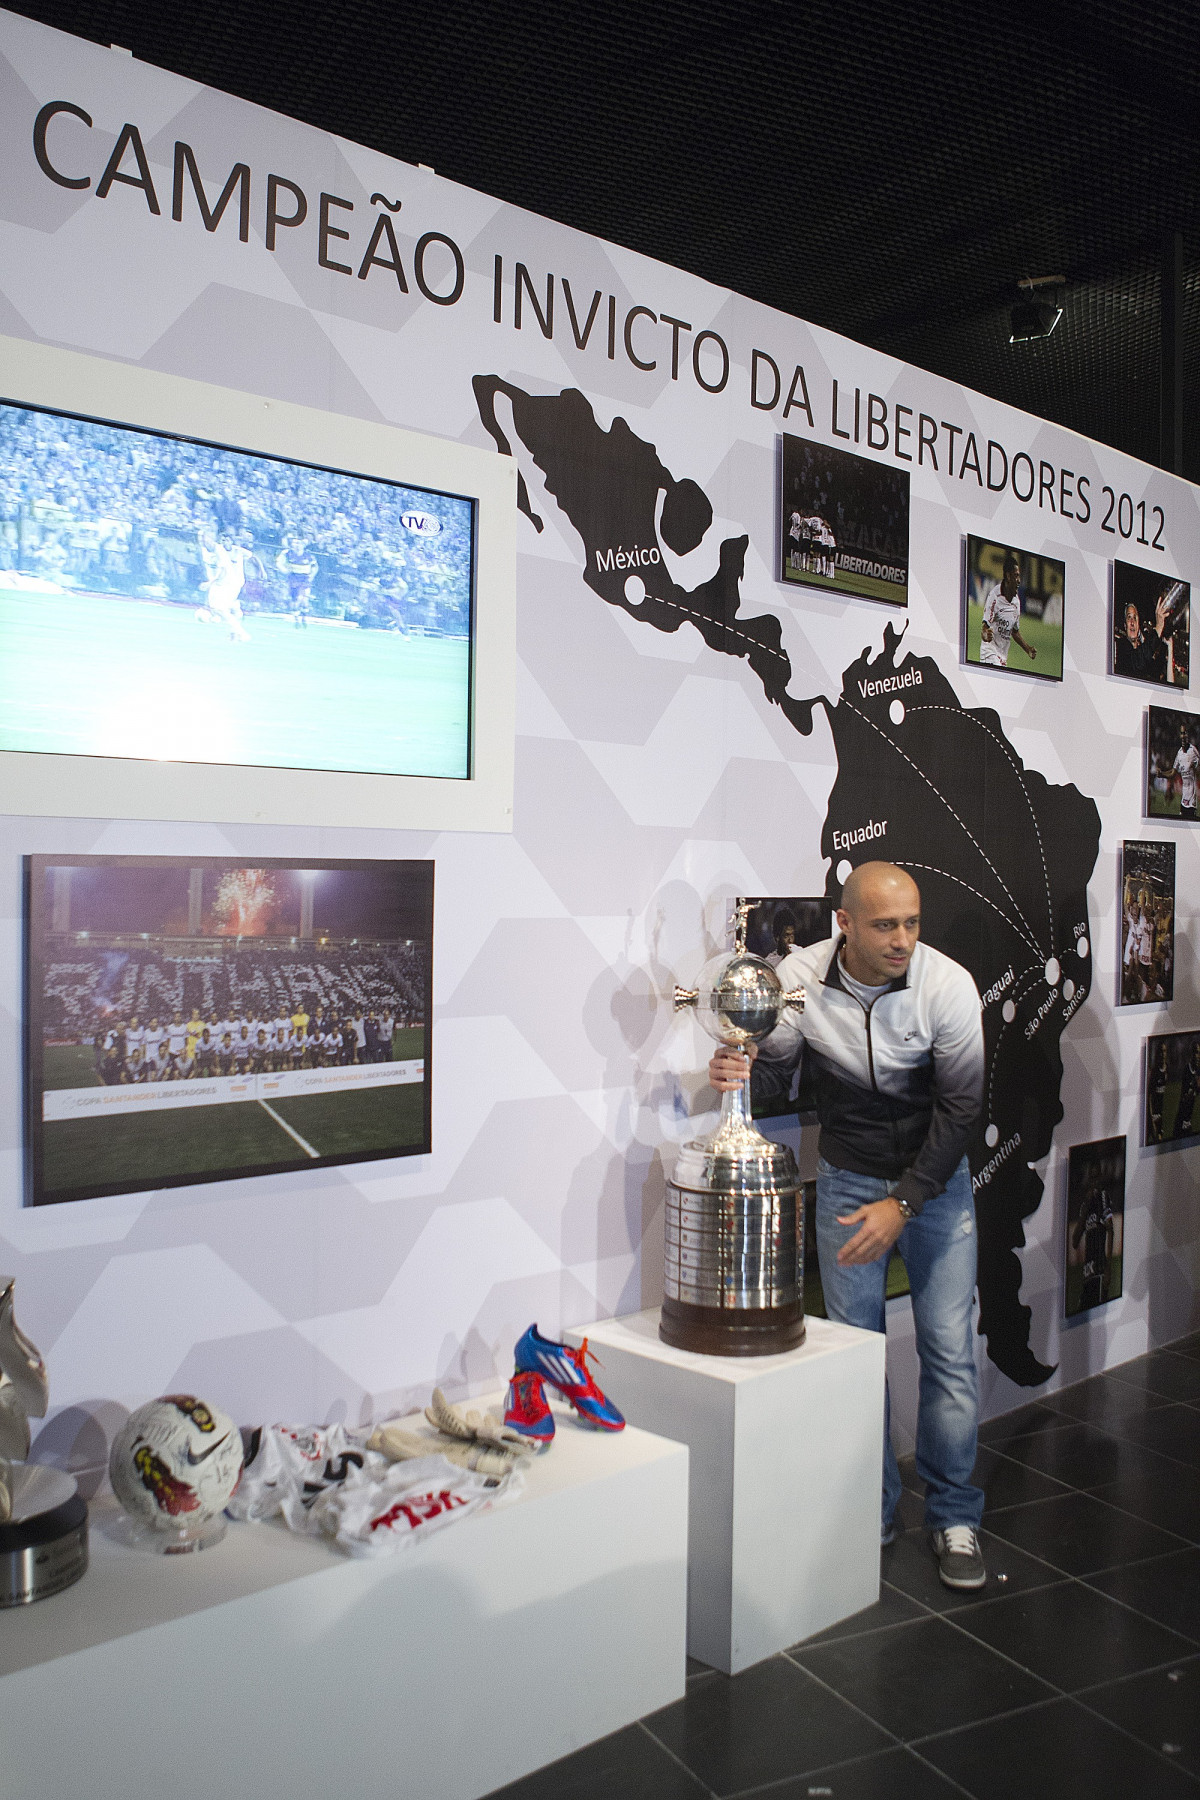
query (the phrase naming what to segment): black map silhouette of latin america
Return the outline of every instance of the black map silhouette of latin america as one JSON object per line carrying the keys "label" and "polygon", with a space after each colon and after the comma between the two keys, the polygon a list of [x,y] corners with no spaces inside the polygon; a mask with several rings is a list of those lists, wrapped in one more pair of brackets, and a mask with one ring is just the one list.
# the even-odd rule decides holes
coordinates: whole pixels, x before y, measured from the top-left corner
{"label": "black map silhouette of latin america", "polygon": [[[836,900],[848,865],[881,857],[911,869],[922,890],[924,938],[968,967],[983,996],[987,1075],[983,1112],[968,1151],[978,1212],[980,1321],[991,1360],[1016,1383],[1038,1386],[1053,1372],[1030,1349],[1031,1310],[1020,1299],[1024,1222],[1040,1204],[1044,1184],[1031,1165],[1045,1156],[1061,1116],[1061,1032],[1090,992],[1091,966],[1087,889],[1098,851],[1100,823],[1096,805],[1072,786],[1054,787],[1020,761],[991,709],[965,709],[932,658],[896,658],[902,639],[889,622],[877,657],[867,651],[845,672],[840,697],[796,699],[786,692],[792,672],[775,616],[738,617],[747,536],[723,542],[718,575],[690,592],[675,585],[662,561],[636,566],[645,597],[626,592],[627,571],[608,567],[608,553],[616,546],[687,554],[712,522],[712,507],[695,482],[677,481],[620,417],[605,432],[581,392],[535,397],[496,376],[476,376],[474,386],[482,421],[504,455],[512,448],[495,414],[498,394],[510,401],[515,432],[542,473],[545,485],[584,542],[586,581],[603,599],[667,633],[691,619],[712,649],[748,659],[769,698],[807,736],[818,704],[829,717],[838,763],[820,846],[831,862],[827,891]],[[522,478],[518,502],[540,531]]]}

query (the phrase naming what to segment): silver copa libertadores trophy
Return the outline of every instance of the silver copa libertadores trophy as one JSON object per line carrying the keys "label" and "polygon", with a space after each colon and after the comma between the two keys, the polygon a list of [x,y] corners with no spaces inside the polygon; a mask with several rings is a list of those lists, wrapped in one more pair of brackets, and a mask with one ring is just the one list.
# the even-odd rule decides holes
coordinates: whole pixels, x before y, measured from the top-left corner
{"label": "silver copa libertadores trophy", "polygon": [[[798,1172],[791,1148],[767,1140],[752,1123],[749,1079],[724,1095],[718,1130],[683,1146],[666,1191],[664,1296],[659,1329],[663,1341],[687,1351],[744,1357],[777,1353],[803,1342],[803,1221],[797,1217]],[[786,1007],[804,1009],[804,990],[785,991],[771,965],[744,948],[749,905],[739,902],[735,914],[735,949],[707,962],[694,989],[675,988],[675,1010],[694,1006],[699,1022],[715,1041],[740,1050],[769,1036]]]}
{"label": "silver copa libertadores trophy", "polygon": [[44,1416],[50,1399],[44,1359],[15,1323],[13,1307],[14,1278],[0,1276],[0,1608],[21,1605],[54,1594],[78,1580],[86,1570],[88,1557],[87,1508],[73,1477],[60,1470],[26,1462],[30,1446],[29,1417]]}

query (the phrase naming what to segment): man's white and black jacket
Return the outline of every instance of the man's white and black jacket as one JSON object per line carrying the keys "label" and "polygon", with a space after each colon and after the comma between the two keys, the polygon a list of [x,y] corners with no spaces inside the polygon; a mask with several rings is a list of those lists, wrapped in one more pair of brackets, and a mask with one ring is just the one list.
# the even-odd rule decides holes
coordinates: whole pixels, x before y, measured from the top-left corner
{"label": "man's white and black jacket", "polygon": [[790,952],[776,970],[784,989],[805,988],[805,1010],[787,1009],[775,1031],[759,1046],[759,1056],[770,1063],[795,1066],[803,1049],[805,1085],[815,1091],[820,1155],[837,1167],[895,1182],[894,1194],[918,1213],[926,1200],[940,1193],[959,1162],[981,1107],[984,1052],[980,997],[970,974],[950,957],[918,941],[905,975],[891,982],[867,1009],[842,983],[839,953],[843,938],[837,937]]}

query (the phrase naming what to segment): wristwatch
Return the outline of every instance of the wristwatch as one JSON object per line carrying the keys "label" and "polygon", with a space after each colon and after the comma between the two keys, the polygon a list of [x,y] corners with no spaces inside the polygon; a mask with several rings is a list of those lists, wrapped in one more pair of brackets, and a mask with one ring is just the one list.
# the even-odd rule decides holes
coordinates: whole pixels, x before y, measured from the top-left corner
{"label": "wristwatch", "polygon": [[912,1221],[916,1218],[916,1214],[908,1202],[893,1194],[891,1197],[895,1202],[899,1208],[906,1224]]}

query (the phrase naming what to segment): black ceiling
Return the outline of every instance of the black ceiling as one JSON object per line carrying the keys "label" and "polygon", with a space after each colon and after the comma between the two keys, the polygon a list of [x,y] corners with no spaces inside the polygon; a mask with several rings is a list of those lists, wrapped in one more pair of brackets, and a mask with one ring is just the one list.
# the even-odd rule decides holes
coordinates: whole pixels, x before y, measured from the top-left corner
{"label": "black ceiling", "polygon": [[[1160,265],[1164,233],[1184,232],[1184,472],[1200,478],[1200,428],[1188,403],[1200,387],[1200,256],[1189,239],[1200,181],[1200,10],[1184,1],[1000,0],[988,8],[946,0],[821,0],[588,5],[345,0],[336,8],[304,0],[174,0],[38,0],[17,10],[296,117],[689,270],[1157,462],[1159,458]],[[1009,345],[1009,311],[1020,275],[1065,274],[1064,319],[1049,341]]]}

